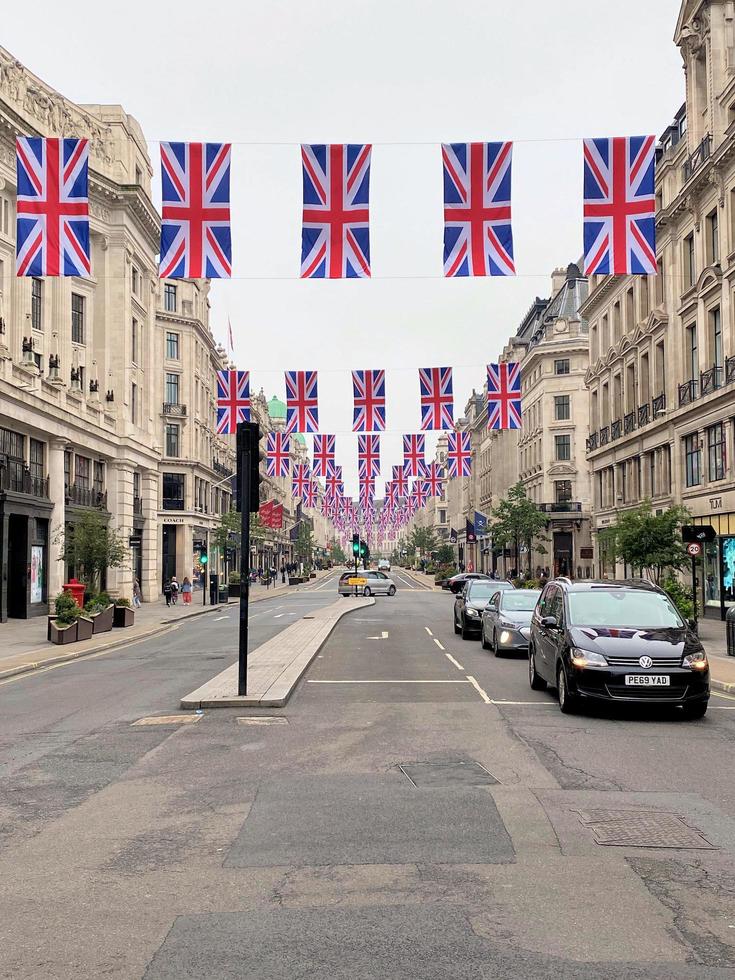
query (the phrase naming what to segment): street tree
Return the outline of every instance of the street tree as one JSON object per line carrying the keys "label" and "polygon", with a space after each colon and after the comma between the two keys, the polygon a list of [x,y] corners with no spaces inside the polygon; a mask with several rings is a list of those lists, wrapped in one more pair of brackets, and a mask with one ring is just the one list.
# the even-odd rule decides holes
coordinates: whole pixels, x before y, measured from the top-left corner
{"label": "street tree", "polygon": [[442,565],[453,565],[455,561],[454,549],[451,545],[443,544],[439,546],[437,553],[437,564]]}
{"label": "street tree", "polygon": [[339,544],[335,538],[331,545],[331,559],[334,564],[344,564],[347,562],[347,558],[342,548]]}
{"label": "street tree", "polygon": [[542,543],[546,538],[542,532],[546,529],[546,519],[533,502],[528,498],[523,483],[519,482],[507,490],[507,495],[492,511],[492,521],[490,529],[494,546],[505,548],[512,544],[515,549],[516,560],[520,566],[520,547],[525,544],[528,554],[528,569],[530,574],[531,570],[533,547],[538,553],[545,554],[546,550]]}
{"label": "street tree", "polygon": [[414,552],[418,551],[421,556],[427,555],[438,548],[438,540],[432,528],[424,527],[415,527],[409,536],[407,542],[408,551]]}
{"label": "street tree", "polygon": [[307,521],[302,520],[299,526],[298,532],[298,536],[294,544],[295,555],[303,565],[306,573],[310,573],[312,565],[313,539],[312,529]]}
{"label": "street tree", "polygon": [[110,527],[98,511],[90,509],[84,511],[76,522],[61,529],[54,540],[61,546],[59,559],[73,567],[76,576],[87,585],[91,592],[99,588],[104,572],[108,569],[123,566],[128,554],[128,549],[122,536],[115,529]]}
{"label": "street tree", "polygon": [[677,505],[665,510],[660,514],[654,514],[650,500],[646,499],[637,507],[619,514],[615,524],[599,532],[599,539],[602,552],[611,560],[624,562],[643,577],[650,579],[657,584],[661,583],[667,572],[684,568],[689,560],[681,535],[681,526],[688,521],[690,515],[686,508]]}

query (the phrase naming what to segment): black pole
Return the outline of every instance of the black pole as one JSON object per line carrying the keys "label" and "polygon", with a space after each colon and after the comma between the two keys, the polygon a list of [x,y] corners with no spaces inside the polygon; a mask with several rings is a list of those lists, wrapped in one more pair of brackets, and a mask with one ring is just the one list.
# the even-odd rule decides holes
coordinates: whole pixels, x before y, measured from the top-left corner
{"label": "black pole", "polygon": [[252,449],[250,442],[250,434],[247,430],[243,433],[241,458],[239,462],[242,484],[240,488],[241,508],[241,538],[240,571],[241,587],[239,609],[239,654],[238,677],[238,695],[243,696],[247,694],[248,625],[250,580],[249,569],[250,541],[250,495],[251,491],[250,456]]}
{"label": "black pole", "polygon": [[693,604],[693,618],[696,625],[697,621],[697,559],[694,557],[691,558],[692,572],[692,582]]}

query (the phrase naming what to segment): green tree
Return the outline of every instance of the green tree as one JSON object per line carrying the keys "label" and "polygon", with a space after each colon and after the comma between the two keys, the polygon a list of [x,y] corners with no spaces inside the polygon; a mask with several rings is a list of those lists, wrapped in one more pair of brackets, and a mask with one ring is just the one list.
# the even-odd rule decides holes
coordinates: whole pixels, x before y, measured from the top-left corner
{"label": "green tree", "polygon": [[128,553],[124,538],[114,529],[110,527],[98,511],[90,509],[84,511],[76,522],[61,529],[54,540],[60,545],[61,554],[59,559],[72,566],[77,577],[86,584],[91,591],[98,590],[103,573],[108,569],[123,566]]}
{"label": "green tree", "polygon": [[494,546],[505,548],[512,544],[515,549],[516,560],[520,567],[520,546],[525,545],[528,550],[528,569],[530,574],[532,561],[532,548],[543,555],[547,551],[540,542],[547,540],[542,533],[546,526],[546,519],[533,502],[528,497],[522,483],[518,482],[508,490],[506,497],[491,512],[493,519],[490,528]]}
{"label": "green tree", "polygon": [[438,541],[433,529],[424,527],[415,527],[409,536],[407,542],[407,549],[414,554],[417,550],[421,556],[425,556],[438,548]]}
{"label": "green tree", "polygon": [[[214,532],[211,539],[211,544],[221,552],[228,548],[234,547],[239,549],[241,542],[241,515],[233,509],[222,514],[219,523]],[[255,515],[251,515],[251,534],[252,532],[252,520]]]}
{"label": "green tree", "polygon": [[646,499],[637,507],[619,514],[615,524],[599,533],[600,546],[611,559],[624,562],[640,575],[660,584],[666,572],[684,568],[690,561],[681,538],[681,526],[690,518],[687,509],[678,505],[667,509],[660,514],[654,514],[650,500]]}
{"label": "green tree", "polygon": [[342,548],[339,544],[335,538],[331,545],[331,559],[334,564],[344,564],[347,562],[347,558]]}
{"label": "green tree", "polygon": [[296,557],[303,563],[305,572],[310,573],[312,565],[313,539],[312,529],[307,521],[302,520],[299,526],[298,535],[294,547]]}
{"label": "green tree", "polygon": [[455,556],[453,547],[448,544],[441,544],[437,551],[437,558],[436,560],[438,565],[453,565],[455,561]]}

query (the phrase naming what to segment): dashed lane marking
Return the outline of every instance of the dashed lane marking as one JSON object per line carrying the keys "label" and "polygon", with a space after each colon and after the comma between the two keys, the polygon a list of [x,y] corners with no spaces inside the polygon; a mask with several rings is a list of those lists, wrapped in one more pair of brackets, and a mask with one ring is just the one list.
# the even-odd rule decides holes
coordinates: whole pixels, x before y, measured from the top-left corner
{"label": "dashed lane marking", "polygon": [[434,638],[434,641],[437,646],[443,651],[445,649],[441,642],[436,638]]}
{"label": "dashed lane marking", "polygon": [[464,667],[449,653],[445,653],[445,655],[455,667],[460,670],[464,671]]}
{"label": "dashed lane marking", "polygon": [[489,704],[493,702],[487,694],[472,675],[466,675],[468,681],[478,692],[485,703]]}
{"label": "dashed lane marking", "polygon": [[432,636],[433,638],[433,634],[429,627],[426,626],[424,627],[429,636]]}
{"label": "dashed lane marking", "polygon": [[276,619],[281,618],[286,614],[281,613],[279,614],[274,616],[273,618]]}
{"label": "dashed lane marking", "polygon": [[229,619],[229,616],[227,615],[223,616],[217,617],[214,619],[215,622],[218,621]]}

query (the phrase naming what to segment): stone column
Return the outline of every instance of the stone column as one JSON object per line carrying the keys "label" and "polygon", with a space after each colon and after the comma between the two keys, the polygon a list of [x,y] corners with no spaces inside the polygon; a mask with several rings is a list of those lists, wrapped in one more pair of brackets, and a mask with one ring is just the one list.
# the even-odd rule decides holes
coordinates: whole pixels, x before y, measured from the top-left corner
{"label": "stone column", "polygon": [[49,496],[53,507],[49,528],[48,565],[47,573],[49,608],[52,608],[54,597],[60,592],[64,579],[64,564],[61,560],[62,547],[61,536],[64,530],[65,516],[64,453],[69,444],[68,440],[61,438],[51,440],[48,445]]}
{"label": "stone column", "polygon": [[150,602],[157,601],[161,592],[162,544],[160,524],[158,520],[159,476],[157,470],[146,470],[142,472],[141,482],[142,504],[145,523],[142,539],[142,574],[141,587],[143,601]]}
{"label": "stone column", "polygon": [[[130,460],[111,461],[108,468],[107,491],[107,499],[108,509],[111,515],[110,529],[116,531],[122,538],[126,548],[133,530],[133,480],[134,464]],[[120,568],[108,569],[107,578],[108,590],[121,597],[125,597],[132,601],[133,572],[130,555],[128,555]]]}

